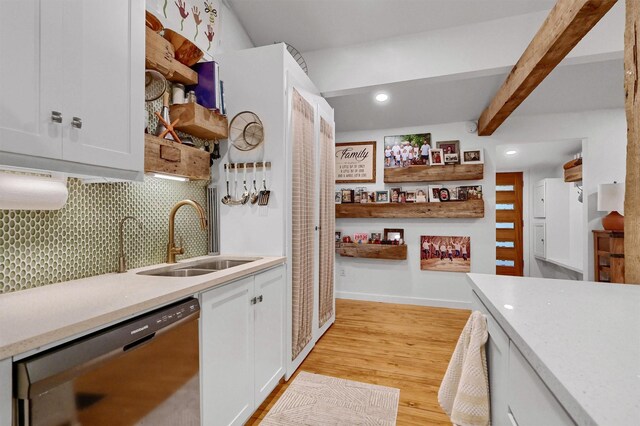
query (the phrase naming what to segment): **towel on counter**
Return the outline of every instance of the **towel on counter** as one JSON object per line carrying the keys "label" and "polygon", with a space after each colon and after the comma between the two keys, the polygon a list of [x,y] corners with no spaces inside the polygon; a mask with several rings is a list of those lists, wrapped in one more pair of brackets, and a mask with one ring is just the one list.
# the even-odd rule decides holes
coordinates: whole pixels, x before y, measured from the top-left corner
{"label": "towel on counter", "polygon": [[453,424],[461,426],[485,426],[490,424],[489,384],[485,348],[488,337],[486,317],[480,311],[473,311],[460,336],[439,390],[438,397],[439,403],[443,409],[449,416]]}

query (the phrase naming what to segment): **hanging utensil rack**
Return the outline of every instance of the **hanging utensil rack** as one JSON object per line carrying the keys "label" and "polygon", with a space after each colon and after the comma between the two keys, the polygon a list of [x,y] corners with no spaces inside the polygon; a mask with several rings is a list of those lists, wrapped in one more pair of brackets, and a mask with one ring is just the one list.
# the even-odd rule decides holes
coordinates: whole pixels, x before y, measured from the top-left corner
{"label": "hanging utensil rack", "polygon": [[[226,191],[226,195],[221,198],[221,202],[226,205],[232,206],[236,206],[248,204],[256,204],[260,206],[267,206],[271,192],[267,187],[267,172],[271,167],[271,162],[249,162],[247,163],[228,163],[224,164]],[[238,175],[242,170],[242,187],[240,188],[242,192],[241,196],[238,196]],[[258,179],[262,179],[260,190],[258,186]],[[233,179],[233,190],[231,190],[231,182]],[[233,172],[233,178],[229,177],[231,172]],[[258,177],[259,173],[262,176]]]}

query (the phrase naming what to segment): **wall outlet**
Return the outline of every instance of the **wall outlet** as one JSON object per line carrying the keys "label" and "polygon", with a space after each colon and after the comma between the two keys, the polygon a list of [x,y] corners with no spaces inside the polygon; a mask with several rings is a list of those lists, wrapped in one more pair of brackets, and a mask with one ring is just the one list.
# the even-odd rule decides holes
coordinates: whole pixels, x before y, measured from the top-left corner
{"label": "wall outlet", "polygon": [[338,275],[341,277],[346,277],[346,272],[344,268],[338,268]]}

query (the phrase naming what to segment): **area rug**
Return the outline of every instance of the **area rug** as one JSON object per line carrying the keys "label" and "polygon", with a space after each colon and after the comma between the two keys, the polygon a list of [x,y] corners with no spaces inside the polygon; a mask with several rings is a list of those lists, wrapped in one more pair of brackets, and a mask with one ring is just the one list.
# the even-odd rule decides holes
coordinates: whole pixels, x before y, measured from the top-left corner
{"label": "area rug", "polygon": [[264,419],[261,424],[265,426],[285,426],[350,425],[375,425],[394,426],[396,422],[400,389],[346,380],[322,375],[300,372]]}

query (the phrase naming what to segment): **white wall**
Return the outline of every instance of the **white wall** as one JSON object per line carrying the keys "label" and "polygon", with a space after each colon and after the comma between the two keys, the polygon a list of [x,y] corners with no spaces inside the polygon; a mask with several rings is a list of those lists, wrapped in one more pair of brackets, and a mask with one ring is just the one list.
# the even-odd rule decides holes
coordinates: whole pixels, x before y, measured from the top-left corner
{"label": "white wall", "polygon": [[225,1],[221,1],[220,5],[221,19],[221,36],[218,42],[218,47],[215,53],[223,53],[238,50],[246,49],[254,47],[254,44],[231,8],[227,6]]}
{"label": "white wall", "polygon": [[[338,297],[388,301],[400,303],[422,304],[434,306],[447,306],[468,307],[470,295],[464,274],[420,270],[420,235],[471,236],[471,272],[495,273],[495,166],[493,160],[496,149],[485,149],[485,178],[481,181],[446,182],[447,185],[482,184],[485,201],[485,217],[481,219],[337,219],[336,230],[348,235],[358,232],[382,232],[384,228],[403,228],[408,251],[408,260],[398,261],[336,257],[336,278]],[[427,188],[428,183],[406,184],[383,184],[384,159],[382,145],[385,136],[430,132],[433,141],[460,139],[462,149],[487,147],[487,140],[466,132],[465,123],[452,123],[432,126],[336,134],[336,142],[376,140],[378,144],[377,161],[377,184],[337,184],[336,188],[352,188],[363,185],[371,190],[402,186],[404,188]]]}
{"label": "white wall", "polygon": [[[381,232],[384,227],[404,228],[408,247],[408,259],[404,261],[390,261],[336,257],[336,286],[339,297],[441,306],[464,307],[470,303],[470,295],[464,274],[427,271],[419,271],[419,235],[469,235],[472,241],[472,272],[495,274],[495,158],[497,145],[529,143],[569,139],[584,139],[583,145],[585,186],[584,199],[586,204],[588,233],[585,237],[583,255],[586,278],[593,279],[592,229],[601,229],[600,218],[604,215],[595,210],[597,185],[604,182],[623,181],[625,176],[626,122],[624,110],[603,110],[579,113],[512,117],[491,137],[481,137],[465,132],[465,122],[384,130],[337,133],[336,142],[363,141],[374,140],[378,142],[377,169],[377,181],[375,185],[341,184],[335,188],[364,186],[374,190],[399,186],[409,188],[426,186],[405,184],[383,185],[383,156],[380,149],[384,136],[428,132],[432,133],[432,141],[460,139],[462,149],[485,147],[485,175],[482,181],[485,204],[485,217],[481,219],[399,219],[395,220],[373,219],[338,219],[335,227],[345,235],[357,232]],[[561,278],[565,272],[552,265],[540,265],[537,261],[531,274],[553,274]],[[529,186],[539,179],[535,176],[529,176]]]}
{"label": "white wall", "polygon": [[221,53],[250,48],[255,46],[238,20],[233,10],[226,5],[224,1],[218,0],[211,0],[207,1],[217,10],[217,17],[214,17],[214,36],[211,45],[205,35],[209,21],[209,17],[204,9],[204,1],[187,2],[187,11],[190,15],[180,24],[182,20],[178,8],[173,0],[146,0],[146,9],[153,13],[162,22],[164,27],[169,28],[182,34],[190,41],[194,40],[196,28],[193,16],[192,6],[198,7],[202,21],[198,29],[198,34],[195,40],[198,47],[205,52],[205,59],[210,60]]}

